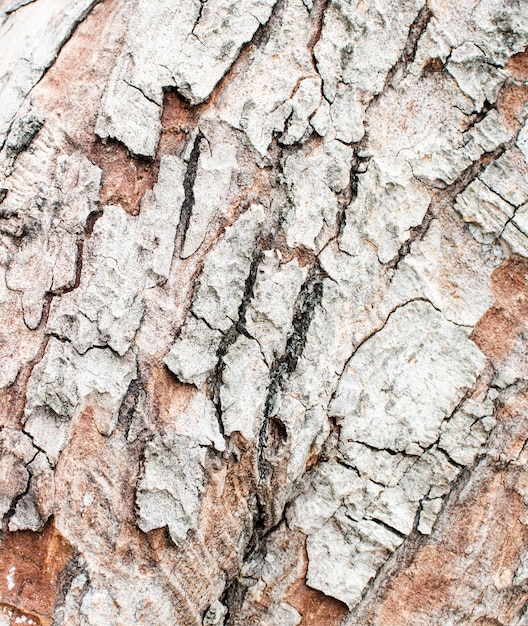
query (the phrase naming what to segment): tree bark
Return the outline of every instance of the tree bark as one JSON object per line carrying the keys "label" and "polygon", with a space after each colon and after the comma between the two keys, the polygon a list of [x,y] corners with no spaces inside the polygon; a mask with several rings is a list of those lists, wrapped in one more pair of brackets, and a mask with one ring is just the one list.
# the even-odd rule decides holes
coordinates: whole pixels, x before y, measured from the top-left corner
{"label": "tree bark", "polygon": [[528,311],[528,3],[511,0],[0,0],[0,409],[0,624],[293,626],[528,625],[527,507]]}

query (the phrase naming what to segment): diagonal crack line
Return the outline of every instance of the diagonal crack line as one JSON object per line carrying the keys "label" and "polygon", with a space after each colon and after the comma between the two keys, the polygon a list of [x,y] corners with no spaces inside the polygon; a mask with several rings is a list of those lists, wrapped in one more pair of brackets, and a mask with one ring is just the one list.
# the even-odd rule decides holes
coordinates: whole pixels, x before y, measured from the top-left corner
{"label": "diagonal crack line", "polygon": [[201,143],[205,136],[199,130],[194,140],[193,148],[190,155],[183,183],[184,191],[184,200],[181,207],[180,218],[176,231],[176,247],[181,252],[183,250],[192,212],[195,202],[194,187],[196,179],[199,159],[201,152]]}
{"label": "diagonal crack line", "polygon": [[399,58],[389,71],[386,76],[384,87],[380,93],[375,99],[387,92],[390,87],[394,88],[397,84],[406,74],[409,67],[413,62],[415,58],[419,42],[434,14],[426,2],[409,28],[407,40]]}
{"label": "diagonal crack line", "polygon": [[264,419],[259,433],[258,446],[258,460],[259,480],[262,484],[268,475],[267,463],[265,456],[269,431],[269,423],[276,407],[277,397],[286,380],[297,368],[298,361],[303,353],[309,329],[315,314],[316,307],[321,304],[323,293],[323,279],[325,275],[317,261],[310,274],[302,286],[296,302],[293,320],[293,329],[287,340],[285,350],[282,356],[275,360],[271,368],[270,384],[265,404]]}
{"label": "diagonal crack line", "polygon": [[460,175],[455,181],[442,190],[441,196],[435,204],[442,208],[454,203],[458,196],[465,191],[470,184],[492,163],[496,160],[515,144],[516,138],[513,138],[511,141],[501,144],[495,149],[485,153],[478,159],[470,164]]}
{"label": "diagonal crack line", "polygon": [[516,216],[517,212],[520,207],[516,207],[513,212],[512,214],[507,220],[504,225],[499,234],[494,241],[498,241],[503,235],[509,225],[513,222],[513,226],[522,234],[526,236],[526,233],[524,233],[514,220]]}
{"label": "diagonal crack line", "polygon": [[422,240],[427,233],[434,218],[433,203],[430,204],[420,224],[409,229],[410,234],[407,240],[401,245],[395,258],[387,264],[387,267],[397,271],[399,267],[400,262],[409,254],[411,246],[414,243]]}
{"label": "diagonal crack line", "polygon": [[[387,265],[397,271],[401,262],[410,251],[412,244],[423,239],[430,227],[432,222],[441,210],[453,204],[457,198],[461,194],[483,173],[487,167],[499,158],[515,144],[515,138],[510,141],[500,145],[493,151],[485,152],[482,156],[467,167],[454,182],[443,189],[437,198],[432,200],[420,225],[410,228],[410,237],[400,246],[397,256]],[[513,215],[508,219],[500,236],[508,224],[514,219],[517,209],[515,208]],[[486,185],[492,192],[497,193],[487,185]],[[501,198],[512,206],[509,202],[497,194]]]}
{"label": "diagonal crack line", "polygon": [[276,0],[271,11],[271,14],[267,21],[260,23],[250,40],[242,44],[233,60],[208,96],[202,100],[199,104],[205,104],[213,101],[216,97],[223,89],[233,75],[235,75],[241,63],[247,63],[248,54],[249,52],[264,48],[269,41],[273,32],[279,30],[284,10],[285,0]]}
{"label": "diagonal crack line", "polygon": [[243,297],[238,310],[238,319],[231,326],[224,335],[216,352],[217,362],[214,370],[207,380],[207,385],[208,393],[215,406],[220,433],[224,436],[224,428],[222,418],[222,410],[220,398],[220,391],[222,383],[222,375],[225,367],[225,363],[224,359],[229,349],[236,341],[239,335],[243,334],[247,335],[246,328],[246,317],[247,309],[252,299],[259,266],[263,257],[263,253],[260,244],[254,250],[248,275],[245,282],[244,292]]}
{"label": "diagonal crack line", "polygon": [[[443,311],[436,306],[427,298],[419,295],[418,297],[412,298],[394,307],[387,315],[380,325],[378,326],[360,341],[347,359],[342,369],[338,374],[338,379],[340,380],[347,368],[350,362],[362,346],[384,329],[391,318],[397,311],[415,302],[422,302],[428,304],[435,310],[442,315],[445,320],[461,328],[469,328],[457,323],[447,317]],[[339,385],[338,383],[335,389],[329,400],[328,405],[329,406],[335,398]]]}
{"label": "diagonal crack line", "polygon": [[37,0],[20,0],[6,10],[5,11],[5,15],[10,15],[14,13],[20,9],[21,8],[36,1]]}
{"label": "diagonal crack line", "polygon": [[125,84],[131,88],[136,90],[141,93],[146,100],[151,103],[157,105],[155,106],[160,107],[160,104],[154,99],[145,93],[142,88],[124,79],[122,79]]}
{"label": "diagonal crack line", "polygon": [[[11,129],[12,123],[18,114],[18,113],[28,99],[35,88],[43,79],[46,75],[48,70],[53,66],[63,48],[73,36],[78,27],[89,15],[95,7],[98,4],[104,0],[93,0],[89,4],[73,21],[70,27],[62,39],[57,45],[53,57],[47,66],[42,69],[42,72],[38,78],[26,94],[21,104],[12,118],[6,133],[6,139]],[[0,140],[0,150],[4,147],[5,141]]]}
{"label": "diagonal crack line", "polygon": [[199,0],[199,6],[198,13],[192,28],[191,30],[191,34],[195,34],[194,32],[196,27],[197,27],[200,20],[202,16],[203,10],[207,1],[208,0]]}

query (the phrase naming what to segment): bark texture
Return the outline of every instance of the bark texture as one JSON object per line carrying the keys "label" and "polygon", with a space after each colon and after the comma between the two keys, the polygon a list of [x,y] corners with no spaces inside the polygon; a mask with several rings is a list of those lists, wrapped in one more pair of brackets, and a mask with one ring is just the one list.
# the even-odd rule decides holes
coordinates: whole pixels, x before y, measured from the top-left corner
{"label": "bark texture", "polygon": [[509,0],[0,0],[0,625],[356,626],[528,625],[528,93],[528,2]]}

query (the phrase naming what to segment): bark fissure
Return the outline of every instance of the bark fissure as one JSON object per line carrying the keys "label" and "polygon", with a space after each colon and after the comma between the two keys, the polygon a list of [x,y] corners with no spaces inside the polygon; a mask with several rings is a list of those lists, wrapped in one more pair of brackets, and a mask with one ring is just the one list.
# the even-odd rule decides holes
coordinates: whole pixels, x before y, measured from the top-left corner
{"label": "bark fissure", "polygon": [[239,306],[237,320],[234,320],[230,328],[224,333],[219,346],[216,352],[217,362],[214,370],[207,382],[208,392],[215,406],[219,429],[222,436],[225,436],[224,426],[222,418],[222,406],[220,396],[220,392],[222,384],[222,377],[225,366],[225,357],[229,349],[236,341],[240,334],[249,336],[246,329],[246,315],[248,307],[252,299],[259,266],[261,262],[263,255],[260,245],[254,249],[251,261],[249,272],[245,282],[242,300]]}
{"label": "bark fissure", "polygon": [[[52,67],[64,46],[72,39],[78,27],[90,14],[97,4],[98,4],[104,0],[93,0],[85,10],[75,19],[70,28],[63,38],[56,47],[54,58],[51,61],[47,66],[43,68],[42,72],[26,95],[18,110],[20,110],[28,100],[37,85],[39,85],[45,77],[50,67]],[[4,147],[5,141],[0,140],[0,150]],[[11,130],[13,121],[16,117],[16,113],[11,122],[8,132]]]}
{"label": "bark fissure", "polygon": [[176,232],[176,246],[181,253],[185,244],[185,240],[195,202],[194,187],[198,169],[198,163],[200,158],[202,141],[205,137],[200,130],[196,135],[190,155],[185,175],[183,184],[185,196],[181,208],[180,218]]}
{"label": "bark fissure", "polygon": [[266,453],[269,430],[270,418],[274,416],[277,397],[282,390],[287,378],[296,370],[298,361],[303,353],[309,329],[317,308],[321,302],[323,294],[323,279],[325,275],[317,262],[313,267],[308,278],[302,286],[297,300],[293,320],[293,329],[287,340],[284,354],[274,362],[271,368],[270,382],[265,404],[263,422],[259,432],[258,445],[258,459],[259,481],[264,484],[269,474],[266,458]]}
{"label": "bark fissure", "polygon": [[408,36],[400,57],[394,66],[388,72],[382,93],[385,93],[389,87],[394,88],[401,79],[404,78],[409,67],[414,61],[420,40],[434,14],[426,2],[418,13],[415,19],[409,29]]}

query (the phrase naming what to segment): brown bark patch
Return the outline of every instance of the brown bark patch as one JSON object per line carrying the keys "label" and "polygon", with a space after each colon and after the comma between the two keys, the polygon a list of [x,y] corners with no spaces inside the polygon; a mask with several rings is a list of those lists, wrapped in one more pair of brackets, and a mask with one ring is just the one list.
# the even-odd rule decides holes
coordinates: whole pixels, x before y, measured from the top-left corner
{"label": "brown bark patch", "polygon": [[142,199],[146,191],[152,189],[157,180],[161,156],[168,154],[182,157],[189,132],[196,127],[199,115],[199,108],[188,104],[173,89],[164,92],[164,101],[161,120],[162,129],[155,159],[132,157],[124,145],[117,141],[111,140],[100,141],[93,135],[91,143],[87,145],[87,157],[103,171],[101,184],[100,197],[101,204],[120,204],[129,214],[138,215]]}
{"label": "brown bark patch", "polygon": [[147,383],[149,403],[149,411],[153,418],[159,420],[162,426],[169,427],[179,415],[184,415],[193,397],[197,390],[193,385],[181,383],[170,372],[164,365],[158,365],[153,368]]}
{"label": "brown bark patch", "polygon": [[493,307],[484,314],[475,327],[471,337],[480,349],[490,358],[499,360],[506,356],[510,350],[512,346],[518,330],[515,322],[508,318],[505,312],[501,308]]}
{"label": "brown bark patch", "polygon": [[483,352],[492,359],[502,359],[510,350],[518,334],[528,328],[528,261],[518,257],[512,257],[495,270],[491,277],[491,285],[494,296],[494,306],[486,312],[476,325],[472,334],[472,338]]}
{"label": "brown bark patch", "polygon": [[103,143],[95,136],[95,126],[101,99],[121,48],[128,13],[124,8],[127,4],[122,0],[109,0],[96,6],[63,48],[53,66],[48,70],[37,91],[36,98],[44,110],[56,112],[73,147],[82,151],[90,161],[102,169],[100,204],[120,204],[124,210],[133,215],[139,212],[141,200],[146,190],[151,189],[157,179],[159,163],[146,159],[132,158],[125,147],[117,141],[110,140]]}
{"label": "brown bark patch", "polygon": [[70,442],[61,455],[55,473],[56,503],[55,515],[57,527],[66,534],[74,545],[83,544],[99,555],[101,567],[117,568],[130,552],[140,553],[142,549],[141,534],[134,524],[135,489],[139,468],[139,452],[140,442],[126,446],[116,445],[113,440],[102,435],[98,430],[93,416],[95,407],[87,406],[77,420]]}
{"label": "brown bark patch", "polygon": [[302,617],[299,626],[337,626],[348,612],[347,606],[343,603],[336,599],[326,595],[322,592],[312,588],[306,584],[306,577],[308,564],[308,560],[305,545],[302,550],[303,568],[302,578],[295,581],[288,589],[285,596],[285,601],[296,609]]}
{"label": "brown bark patch", "polygon": [[505,465],[511,462],[516,462],[522,453],[524,447],[528,438],[528,394],[524,393],[520,393],[509,399],[497,414],[497,426],[492,435],[489,446],[489,453],[492,458],[501,465]]}
{"label": "brown bark patch", "polygon": [[[384,599],[378,609],[370,613],[367,623],[378,626],[406,626],[428,624],[439,624],[448,616],[457,616],[457,624],[468,623],[474,607],[478,605],[485,589],[492,585],[497,598],[493,605],[493,614],[486,618],[505,624],[514,623],[526,600],[526,592],[518,593],[510,588],[519,560],[519,555],[528,538],[528,531],[521,521],[527,512],[521,497],[505,482],[506,474],[491,470],[479,485],[471,485],[447,513],[448,517],[434,539],[436,545],[428,544],[418,551],[409,567],[397,574],[390,585]],[[516,471],[512,471],[510,478],[515,484],[518,480]]]}
{"label": "brown bark patch", "polygon": [[42,106],[42,110],[55,112],[71,141],[77,144],[89,144],[93,139],[96,120],[101,100],[122,45],[123,37],[126,31],[127,21],[126,10],[127,0],[107,0],[96,5],[83,22],[79,24],[69,41],[64,45],[55,61],[32,93],[35,103]]}
{"label": "brown bark patch", "polygon": [[87,151],[88,158],[102,170],[101,188],[99,197],[101,205],[112,204],[120,204],[127,213],[135,216],[139,213],[141,201],[146,191],[152,188],[157,180],[159,168],[159,161],[153,162],[146,159],[132,158],[125,147],[116,141],[99,141],[94,139]]}
{"label": "brown bark patch", "polygon": [[524,85],[519,85],[511,84],[501,90],[496,104],[498,112],[500,113],[506,125],[511,129],[516,130],[521,126],[518,117],[523,111],[525,105],[528,100],[528,87]]}
{"label": "brown bark patch", "polygon": [[210,604],[222,593],[226,581],[235,577],[241,566],[245,547],[253,532],[253,512],[251,508],[250,494],[255,492],[254,459],[254,448],[242,450],[238,459],[231,457],[225,466],[215,462],[215,458],[210,458],[207,467],[209,476],[203,498],[198,527],[188,532],[186,542],[176,551],[166,529],[152,530],[145,535],[149,543],[150,554],[175,591],[180,603],[178,613],[182,623],[196,623],[196,615],[202,615]]}
{"label": "brown bark patch", "polygon": [[162,129],[159,142],[158,151],[158,158],[165,154],[173,154],[181,157],[187,140],[187,134],[195,128],[197,124],[203,107],[197,106],[193,106],[186,102],[174,89],[164,91],[164,100],[161,121]]}
{"label": "brown bark patch", "polygon": [[[40,534],[30,531],[7,532],[3,535],[0,545],[0,604],[4,614],[10,615],[12,623],[28,623],[31,618],[34,624],[51,625],[52,619],[61,585],[60,578],[72,554],[72,547],[56,529],[53,522],[49,522]],[[24,616],[26,621],[21,620]]]}
{"label": "brown bark patch", "polygon": [[513,78],[520,80],[524,80],[528,79],[528,48],[522,52],[512,56],[509,60],[505,67],[505,69],[509,71]]}

